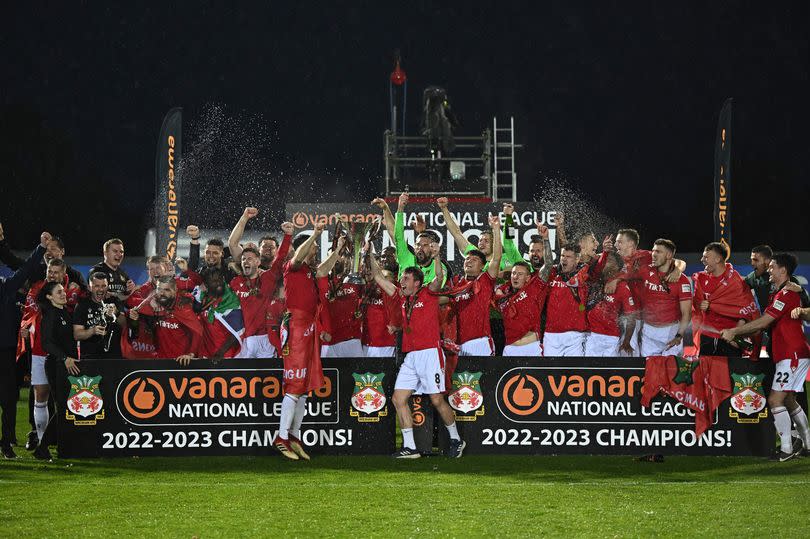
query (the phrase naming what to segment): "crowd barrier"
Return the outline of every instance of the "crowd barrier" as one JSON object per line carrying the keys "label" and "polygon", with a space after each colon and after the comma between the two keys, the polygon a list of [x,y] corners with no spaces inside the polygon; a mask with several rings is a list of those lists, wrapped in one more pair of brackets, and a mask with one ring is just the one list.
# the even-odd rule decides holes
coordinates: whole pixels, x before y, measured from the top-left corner
{"label": "crowd barrier", "polygon": [[[658,395],[647,409],[640,404],[646,360],[642,358],[490,358],[460,358],[447,395],[469,454],[605,454],[768,455],[776,440],[763,389],[770,385],[769,362],[754,363],[741,359],[728,359],[733,394],[716,409],[709,430],[697,438],[693,412],[675,399]],[[71,377],[66,416],[59,431],[59,454],[62,458],[112,456],[272,455],[271,443],[277,431],[281,407],[283,368],[280,359],[195,361],[186,369],[169,360],[82,360],[80,376]],[[309,398],[301,436],[311,454],[350,455],[390,454],[395,450],[396,414],[391,399],[398,364],[376,358],[323,359],[326,384]],[[430,450],[435,440],[441,448],[447,446],[446,431],[434,416],[429,399],[416,397],[411,401],[417,440],[423,450]]]}

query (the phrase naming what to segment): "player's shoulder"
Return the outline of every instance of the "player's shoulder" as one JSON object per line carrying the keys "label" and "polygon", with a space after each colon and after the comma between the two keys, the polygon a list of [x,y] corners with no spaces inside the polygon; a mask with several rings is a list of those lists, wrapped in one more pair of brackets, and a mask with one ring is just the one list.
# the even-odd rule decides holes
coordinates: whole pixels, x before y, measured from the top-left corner
{"label": "player's shoulder", "polygon": [[784,287],[774,295],[774,304],[776,301],[780,301],[786,304],[791,304],[795,303],[799,304],[801,301],[799,293],[785,288]]}

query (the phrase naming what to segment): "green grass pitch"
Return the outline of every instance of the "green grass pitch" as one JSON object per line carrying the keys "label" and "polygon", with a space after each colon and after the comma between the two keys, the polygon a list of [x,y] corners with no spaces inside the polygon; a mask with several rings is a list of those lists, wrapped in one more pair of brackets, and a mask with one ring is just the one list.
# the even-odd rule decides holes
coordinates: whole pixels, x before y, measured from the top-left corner
{"label": "green grass pitch", "polygon": [[[718,458],[672,457],[659,464],[634,462],[630,457],[497,457],[471,456],[453,461],[440,457],[403,462],[381,457],[321,457],[309,462],[287,462],[274,454],[264,457],[162,458],[36,461],[21,447],[17,461],[0,461],[0,537],[84,537],[88,536],[189,537],[514,537],[559,536],[617,537],[719,537],[772,535],[810,537],[810,457],[777,464],[758,458]],[[19,401],[18,438],[23,441],[28,430],[25,400]]]}

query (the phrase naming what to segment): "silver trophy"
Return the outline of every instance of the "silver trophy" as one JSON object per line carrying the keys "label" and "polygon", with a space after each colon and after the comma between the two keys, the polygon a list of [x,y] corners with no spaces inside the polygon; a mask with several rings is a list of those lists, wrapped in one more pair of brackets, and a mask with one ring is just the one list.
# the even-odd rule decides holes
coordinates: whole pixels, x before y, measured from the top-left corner
{"label": "silver trophy", "polygon": [[346,236],[347,240],[344,246],[345,253],[351,257],[351,266],[350,271],[344,279],[344,282],[359,285],[365,284],[365,280],[360,271],[360,266],[363,252],[363,248],[366,241],[372,242],[379,237],[382,231],[382,221],[378,216],[371,220],[364,222],[348,222],[342,221],[341,231],[339,233]]}

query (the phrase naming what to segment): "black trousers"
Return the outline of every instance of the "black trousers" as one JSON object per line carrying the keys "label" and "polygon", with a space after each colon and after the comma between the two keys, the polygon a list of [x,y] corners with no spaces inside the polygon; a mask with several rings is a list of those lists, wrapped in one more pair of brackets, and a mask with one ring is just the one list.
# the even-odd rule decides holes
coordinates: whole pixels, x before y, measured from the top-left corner
{"label": "black trousers", "polygon": [[17,402],[19,398],[19,390],[17,382],[16,347],[4,347],[0,349],[0,411],[2,412],[0,441],[0,445],[11,445],[16,438],[16,432]]}
{"label": "black trousers", "polygon": [[58,433],[62,422],[65,421],[65,416],[68,396],[70,387],[67,379],[68,373],[63,361],[47,358],[45,364],[45,371],[50,387],[50,391],[55,407],[55,413],[51,415],[40,445],[44,442],[46,448],[49,443],[56,443],[58,439]]}
{"label": "black trousers", "polygon": [[723,339],[709,337],[701,334],[700,341],[700,355],[716,356],[741,357],[742,354],[740,349],[733,346]]}

